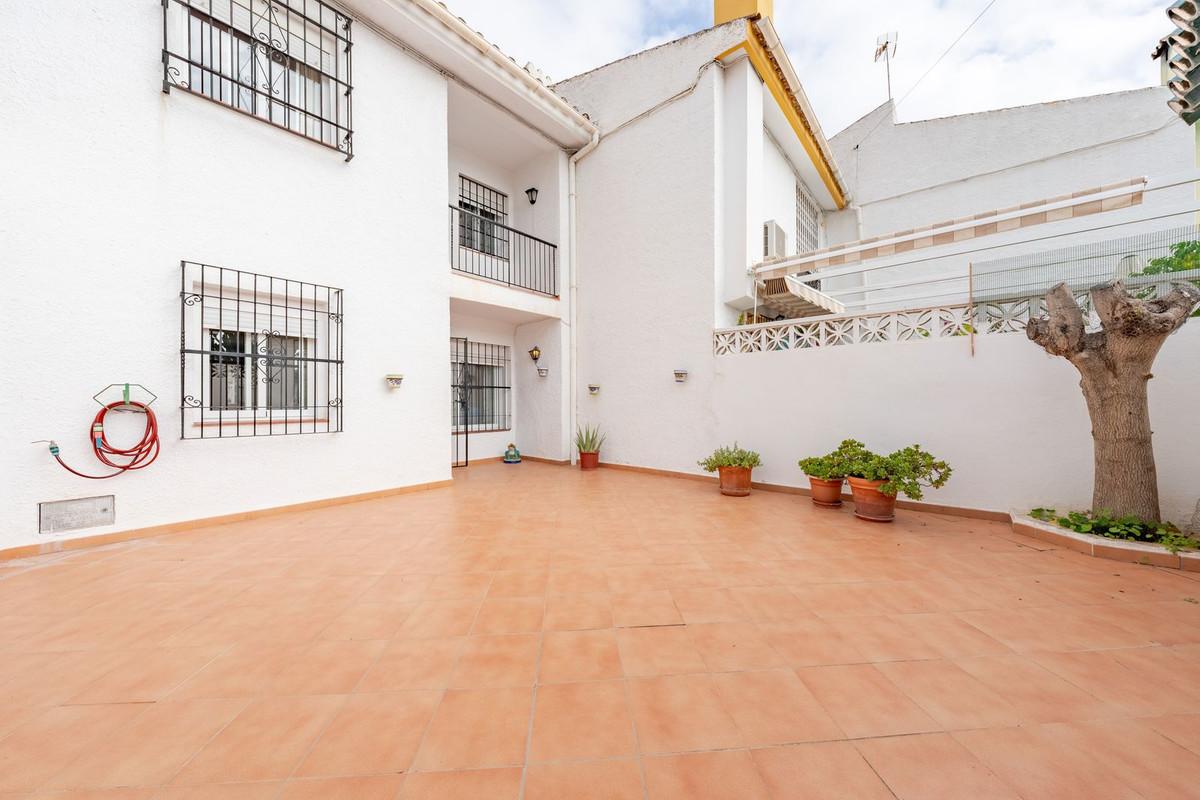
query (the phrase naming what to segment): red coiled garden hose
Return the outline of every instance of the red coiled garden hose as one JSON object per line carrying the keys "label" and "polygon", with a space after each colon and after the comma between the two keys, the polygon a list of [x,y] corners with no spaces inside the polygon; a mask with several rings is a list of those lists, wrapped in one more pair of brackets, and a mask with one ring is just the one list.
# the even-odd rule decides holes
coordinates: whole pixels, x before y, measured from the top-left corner
{"label": "red coiled garden hose", "polygon": [[[51,440],[49,449],[53,456],[63,468],[80,477],[90,479],[106,479],[134,470],[142,469],[149,465],[157,458],[159,451],[159,440],[156,416],[148,405],[134,401],[118,401],[102,406],[97,413],[91,426],[93,453],[100,462],[116,471],[106,475],[91,475],[80,472],[64,462],[57,444]],[[116,448],[108,442],[104,428],[105,419],[109,411],[114,409],[139,411],[145,415],[146,423],[142,438],[130,448]]]}

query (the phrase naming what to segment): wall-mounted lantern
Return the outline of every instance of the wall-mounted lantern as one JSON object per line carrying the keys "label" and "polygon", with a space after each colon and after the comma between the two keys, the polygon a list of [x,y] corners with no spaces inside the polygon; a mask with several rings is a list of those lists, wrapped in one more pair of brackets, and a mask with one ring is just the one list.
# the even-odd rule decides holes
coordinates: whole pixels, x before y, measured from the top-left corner
{"label": "wall-mounted lantern", "polygon": [[541,357],[542,352],[539,346],[535,345],[528,352],[530,357],[536,365]]}
{"label": "wall-mounted lantern", "polygon": [[599,394],[600,389],[600,385],[596,384],[588,384],[588,390],[589,394],[594,396]]}
{"label": "wall-mounted lantern", "polygon": [[675,381],[678,383],[686,382],[688,375],[687,370],[677,369],[673,371]]}
{"label": "wall-mounted lantern", "polygon": [[404,374],[388,374],[384,376],[387,387],[394,390],[400,388],[404,378]]}
{"label": "wall-mounted lantern", "polygon": [[525,193],[526,194],[530,204],[532,205],[536,204],[539,192],[536,187],[531,187],[526,190]]}

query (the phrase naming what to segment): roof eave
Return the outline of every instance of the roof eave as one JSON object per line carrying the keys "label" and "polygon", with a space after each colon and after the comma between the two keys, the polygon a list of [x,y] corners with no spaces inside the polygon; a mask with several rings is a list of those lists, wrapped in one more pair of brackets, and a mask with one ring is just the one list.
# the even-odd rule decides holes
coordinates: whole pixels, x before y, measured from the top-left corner
{"label": "roof eave", "polygon": [[762,43],[779,69],[784,79],[789,97],[794,101],[805,124],[806,129],[811,133],[822,161],[830,174],[842,201],[838,205],[843,208],[850,203],[850,193],[841,175],[829,144],[824,134],[817,117],[805,93],[801,82],[769,17],[747,17],[747,24],[760,34]]}
{"label": "roof eave", "polygon": [[511,111],[566,149],[578,149],[591,141],[597,129],[593,122],[530,73],[436,0],[340,0],[341,4],[370,26],[416,53],[438,71],[461,82]]}

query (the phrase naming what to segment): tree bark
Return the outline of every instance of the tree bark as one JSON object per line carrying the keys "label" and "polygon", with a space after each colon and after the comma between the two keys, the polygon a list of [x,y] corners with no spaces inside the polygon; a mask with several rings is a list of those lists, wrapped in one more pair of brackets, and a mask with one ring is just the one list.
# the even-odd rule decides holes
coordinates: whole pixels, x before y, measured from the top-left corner
{"label": "tree bark", "polygon": [[1143,300],[1130,296],[1119,279],[1090,289],[1092,305],[1101,322],[1101,330],[1088,332],[1083,314],[1066,284],[1057,284],[1046,296],[1048,315],[1028,321],[1026,335],[1049,353],[1066,358],[1077,368],[1092,424],[1094,452],[1094,484],[1092,511],[1122,516],[1133,515],[1147,521],[1159,521],[1160,513],[1147,395],[1153,362],[1166,337],[1182,326],[1200,299],[1200,289],[1188,283],[1178,283],[1168,295],[1156,300]]}

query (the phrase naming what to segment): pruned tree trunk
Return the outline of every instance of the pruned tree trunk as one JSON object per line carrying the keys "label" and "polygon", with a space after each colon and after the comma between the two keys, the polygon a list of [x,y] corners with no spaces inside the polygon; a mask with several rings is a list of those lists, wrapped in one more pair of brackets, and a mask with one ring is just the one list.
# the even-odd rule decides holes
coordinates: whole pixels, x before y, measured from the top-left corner
{"label": "pruned tree trunk", "polygon": [[1092,511],[1106,511],[1119,516],[1132,515],[1148,521],[1159,521],[1160,513],[1147,395],[1153,362],[1165,339],[1183,324],[1200,299],[1200,289],[1188,283],[1177,284],[1170,293],[1160,299],[1144,300],[1130,296],[1119,279],[1090,289],[1093,309],[1101,321],[1101,331],[1087,331],[1084,316],[1067,285],[1059,283],[1046,296],[1048,315],[1030,320],[1025,329],[1029,338],[1051,354],[1065,357],[1077,368],[1091,420],[1094,449],[1094,484]]}

